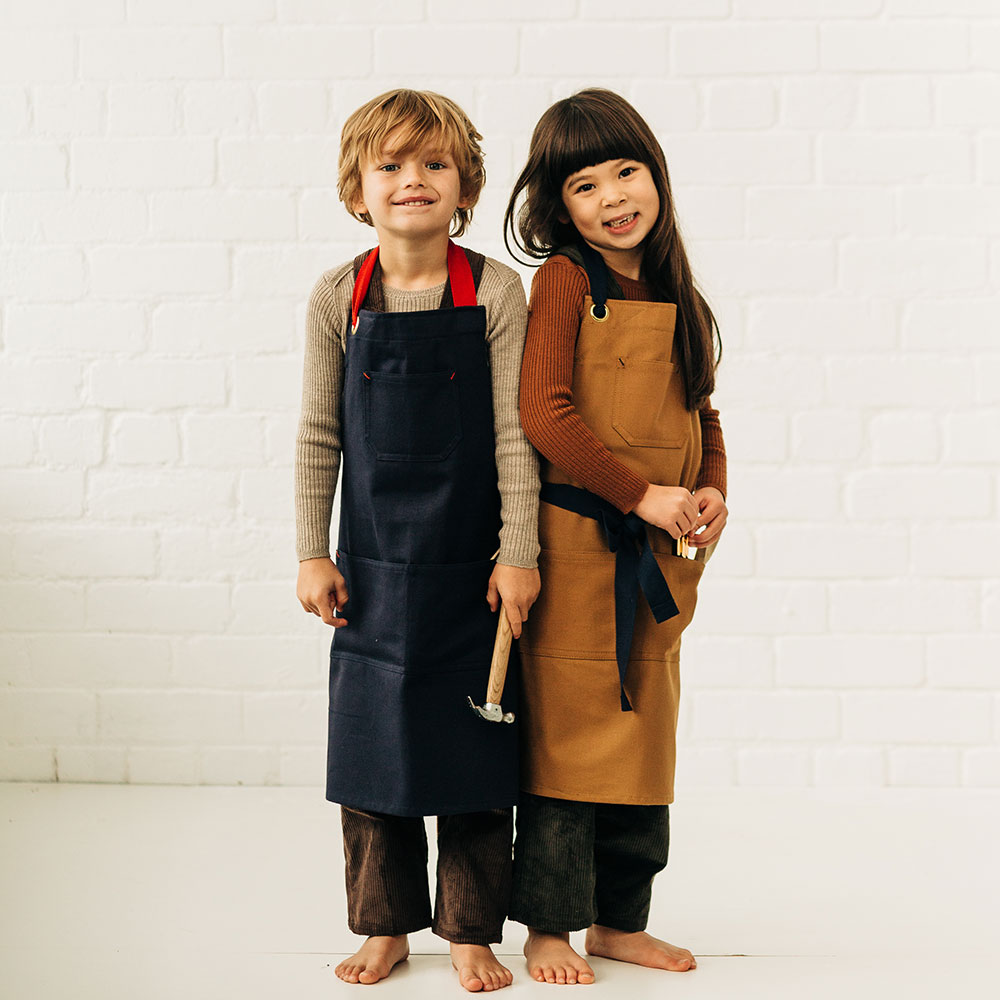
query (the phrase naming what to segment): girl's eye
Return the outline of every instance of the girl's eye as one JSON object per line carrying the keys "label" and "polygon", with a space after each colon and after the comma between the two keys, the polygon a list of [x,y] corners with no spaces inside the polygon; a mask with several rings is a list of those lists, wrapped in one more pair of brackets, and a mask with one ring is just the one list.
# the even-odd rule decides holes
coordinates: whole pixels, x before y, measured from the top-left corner
{"label": "girl's eye", "polygon": [[626,177],[635,172],[637,168],[630,166],[622,169],[619,175],[621,177]]}
{"label": "girl's eye", "polygon": [[575,193],[584,193],[594,188],[594,184],[587,182],[578,186]]}

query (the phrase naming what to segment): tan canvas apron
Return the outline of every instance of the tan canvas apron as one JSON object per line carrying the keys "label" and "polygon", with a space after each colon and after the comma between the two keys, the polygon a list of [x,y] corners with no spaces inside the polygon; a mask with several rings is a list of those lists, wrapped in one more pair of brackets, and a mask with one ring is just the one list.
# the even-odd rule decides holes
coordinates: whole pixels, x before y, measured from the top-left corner
{"label": "tan canvas apron", "polygon": [[[707,553],[702,549],[694,561],[673,554],[673,539],[664,531],[647,525],[651,546],[680,613],[659,625],[640,594],[624,687],[634,710],[621,711],[615,647],[614,559],[598,521],[543,502],[539,518],[541,591],[519,642],[523,667],[522,708],[522,789],[536,794],[573,800],[633,804],[666,804],[673,800],[680,636],[694,613],[697,586]],[[652,483],[694,489],[701,462],[701,431],[698,413],[686,410],[684,385],[673,342],[675,304],[611,299],[607,304],[609,315],[600,322],[591,313],[592,298],[587,296],[575,354],[572,395],[575,411],[618,459]],[[542,481],[580,485],[546,460],[542,462]]]}

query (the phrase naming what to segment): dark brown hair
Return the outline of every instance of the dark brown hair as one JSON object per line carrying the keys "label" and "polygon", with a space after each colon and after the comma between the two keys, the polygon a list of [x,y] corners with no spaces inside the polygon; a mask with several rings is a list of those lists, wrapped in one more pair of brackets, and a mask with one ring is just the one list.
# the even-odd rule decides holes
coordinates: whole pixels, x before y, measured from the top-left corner
{"label": "dark brown hair", "polygon": [[[677,304],[676,330],[683,363],[688,409],[698,409],[714,389],[716,367],[721,356],[721,341],[715,317],[701,293],[697,290],[675,218],[668,171],[662,148],[646,122],[624,98],[606,89],[590,88],[557,102],[542,115],[531,137],[528,160],[514,186],[504,217],[504,240],[509,253],[518,258],[510,243],[533,259],[546,259],[559,248],[582,240],[572,223],[559,220],[567,215],[561,192],[566,178],[586,167],[622,158],[638,160],[651,170],[661,207],[657,221],[646,238],[642,263],[642,277],[658,299]],[[524,202],[516,207],[523,193]]]}

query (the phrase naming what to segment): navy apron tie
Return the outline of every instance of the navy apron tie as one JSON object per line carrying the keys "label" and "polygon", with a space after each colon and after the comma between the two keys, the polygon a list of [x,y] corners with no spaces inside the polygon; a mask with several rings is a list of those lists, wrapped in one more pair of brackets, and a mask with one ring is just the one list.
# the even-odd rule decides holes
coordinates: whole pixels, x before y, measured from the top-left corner
{"label": "navy apron tie", "polygon": [[610,503],[589,491],[566,484],[542,483],[540,499],[555,506],[598,521],[604,532],[609,551],[616,555],[614,585],[615,601],[616,655],[620,684],[621,711],[632,711],[624,686],[632,642],[639,589],[641,589],[656,622],[661,623],[677,615],[679,611],[649,543],[644,521],[634,513],[624,514]]}

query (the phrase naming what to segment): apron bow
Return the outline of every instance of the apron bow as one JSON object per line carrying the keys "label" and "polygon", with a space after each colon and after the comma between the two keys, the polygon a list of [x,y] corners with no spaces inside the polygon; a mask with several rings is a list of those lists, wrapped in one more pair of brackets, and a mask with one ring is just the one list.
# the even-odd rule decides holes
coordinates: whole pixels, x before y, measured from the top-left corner
{"label": "apron bow", "polygon": [[540,500],[598,521],[603,531],[609,551],[616,555],[614,584],[615,599],[616,653],[620,684],[621,711],[633,710],[623,686],[633,637],[639,589],[643,593],[656,622],[661,623],[677,615],[679,611],[649,543],[645,522],[634,513],[624,514],[604,499],[586,490],[566,484],[542,483]]}

